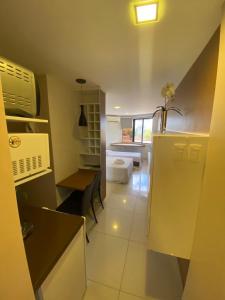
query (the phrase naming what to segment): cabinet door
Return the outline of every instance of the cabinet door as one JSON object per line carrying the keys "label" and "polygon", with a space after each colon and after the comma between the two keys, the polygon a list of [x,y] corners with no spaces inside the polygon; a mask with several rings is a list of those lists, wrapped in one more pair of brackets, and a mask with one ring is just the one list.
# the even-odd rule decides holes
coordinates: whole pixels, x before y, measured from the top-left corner
{"label": "cabinet door", "polygon": [[69,245],[59,260],[42,285],[38,293],[38,299],[42,300],[63,300],[61,299],[70,300],[81,300],[84,294],[86,287],[86,281],[85,258],[85,248],[84,231],[83,226]]}
{"label": "cabinet door", "polygon": [[153,154],[153,165],[151,177],[151,190],[150,197],[151,201],[150,208],[150,221],[149,244],[150,249],[158,252],[183,258],[190,259],[191,252],[194,234],[203,177],[204,172],[205,158],[208,138],[203,136],[176,135],[170,136],[165,136],[154,137]]}

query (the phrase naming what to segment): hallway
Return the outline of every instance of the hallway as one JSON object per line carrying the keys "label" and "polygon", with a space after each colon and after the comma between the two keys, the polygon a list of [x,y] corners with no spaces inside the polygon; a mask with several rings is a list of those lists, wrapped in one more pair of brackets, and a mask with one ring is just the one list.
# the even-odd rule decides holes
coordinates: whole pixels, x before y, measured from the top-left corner
{"label": "hallway", "polygon": [[90,242],[87,246],[87,271],[88,287],[84,300],[139,300],[143,299],[158,300],[177,300],[181,299],[182,287],[176,258],[149,251],[147,247],[147,198],[149,187],[149,177],[147,165],[143,165],[140,169],[135,169],[128,184],[107,183],[107,197],[104,203],[105,209],[98,208],[98,219],[99,223],[96,225],[89,219],[87,226],[89,234]]}

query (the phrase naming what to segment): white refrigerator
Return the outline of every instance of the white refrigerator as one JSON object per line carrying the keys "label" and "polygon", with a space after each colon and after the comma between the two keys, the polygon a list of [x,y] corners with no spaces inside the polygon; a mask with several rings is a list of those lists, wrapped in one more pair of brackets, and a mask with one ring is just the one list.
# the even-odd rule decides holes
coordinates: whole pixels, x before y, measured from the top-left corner
{"label": "white refrigerator", "polygon": [[204,135],[176,134],[155,134],[153,138],[151,169],[151,177],[149,199],[149,249],[166,254],[188,259],[190,258],[200,197],[203,178],[208,140],[208,136]]}

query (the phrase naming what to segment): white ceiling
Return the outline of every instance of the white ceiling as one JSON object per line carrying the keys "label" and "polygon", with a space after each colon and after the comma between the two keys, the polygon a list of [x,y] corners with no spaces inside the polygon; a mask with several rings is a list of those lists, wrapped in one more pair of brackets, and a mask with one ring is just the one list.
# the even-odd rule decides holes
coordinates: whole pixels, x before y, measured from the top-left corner
{"label": "white ceiling", "polygon": [[[87,78],[90,86],[99,85],[107,94],[107,114],[140,114],[152,112],[156,106],[162,101],[160,94],[161,86],[168,81],[178,84],[197,57],[219,24],[222,0],[160,0],[159,22],[141,26],[134,26],[131,20],[129,4],[133,1],[123,0],[27,0],[7,0],[1,1],[0,16],[0,55],[7,57],[40,73],[54,73],[73,83],[77,77]],[[117,105],[121,106],[120,111],[112,108]]]}

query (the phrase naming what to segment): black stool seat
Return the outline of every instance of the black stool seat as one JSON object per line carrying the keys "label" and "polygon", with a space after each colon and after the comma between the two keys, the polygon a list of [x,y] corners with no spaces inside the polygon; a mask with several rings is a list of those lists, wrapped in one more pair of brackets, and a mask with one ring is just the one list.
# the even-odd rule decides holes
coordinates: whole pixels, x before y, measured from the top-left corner
{"label": "black stool seat", "polygon": [[[88,214],[89,210],[92,205],[92,200],[94,181],[93,182],[93,183],[86,187],[85,191],[76,191],[72,192],[70,196],[62,203],[58,206],[56,210],[60,212],[62,212],[70,214],[74,214],[82,216],[84,216]],[[86,233],[86,238],[89,243],[89,239]]]}
{"label": "black stool seat", "polygon": [[70,195],[65,201],[58,206],[56,210],[62,212],[71,214],[82,215],[81,202],[80,200],[76,200]]}

